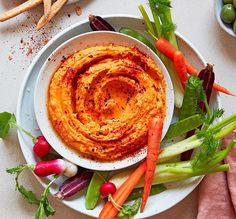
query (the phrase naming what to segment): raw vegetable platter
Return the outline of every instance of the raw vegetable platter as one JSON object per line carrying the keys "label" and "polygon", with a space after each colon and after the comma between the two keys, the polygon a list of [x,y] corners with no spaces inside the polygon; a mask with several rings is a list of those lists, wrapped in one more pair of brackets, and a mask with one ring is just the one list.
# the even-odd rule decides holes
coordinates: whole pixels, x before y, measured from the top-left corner
{"label": "raw vegetable platter", "polygon": [[[36,136],[41,134],[36,121],[33,106],[34,86],[41,67],[51,53],[60,45],[67,40],[82,33],[91,31],[88,20],[85,20],[74,25],[68,28],[53,38],[41,51],[37,56],[31,65],[26,75],[21,88],[17,110],[17,123]],[[203,177],[193,177],[193,178],[175,183],[167,184],[167,190],[157,195],[151,196],[144,212],[136,214],[135,218],[145,218],[162,212],[172,207],[186,197],[190,193],[191,193],[201,180]],[[109,15],[104,17],[117,31],[122,27],[128,27],[145,34],[146,26],[141,18],[124,15]],[[98,217],[104,203],[102,199],[94,210],[86,210],[85,205],[85,197],[86,191],[83,191],[68,200],[63,200],[62,202],[69,207],[77,211],[90,216]],[[177,34],[180,49],[192,64],[194,64],[198,69],[202,69],[205,65],[205,61],[191,44],[179,34]],[[24,133],[18,132],[19,141],[25,158],[27,163],[36,163],[38,160],[32,152],[32,141]],[[217,94],[213,92],[210,105],[213,108],[220,108],[219,99]],[[55,183],[55,184],[51,189],[51,193],[54,194],[58,191],[59,186],[65,180],[61,176]],[[36,176],[40,183],[45,187],[50,178],[40,178]],[[173,121],[175,121],[175,117],[173,117]]]}

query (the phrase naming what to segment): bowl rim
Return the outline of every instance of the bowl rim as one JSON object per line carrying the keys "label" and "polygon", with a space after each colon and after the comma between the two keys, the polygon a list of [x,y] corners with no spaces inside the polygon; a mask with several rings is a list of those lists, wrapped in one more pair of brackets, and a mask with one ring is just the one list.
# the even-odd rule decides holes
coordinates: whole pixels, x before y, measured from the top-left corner
{"label": "bowl rim", "polygon": [[224,0],[216,0],[215,3],[215,12],[217,20],[221,28],[226,32],[233,37],[236,37],[236,33],[234,33],[233,29],[229,27],[229,24],[224,23],[221,19],[220,15],[221,11],[221,8],[224,6],[223,1]]}
{"label": "bowl rim", "polygon": [[[34,109],[37,122],[40,129],[43,134],[47,140],[52,146],[55,151],[62,156],[68,160],[80,166],[94,170],[101,170],[105,171],[116,170],[128,167],[134,165],[143,160],[146,156],[146,147],[142,148],[135,156],[129,156],[123,159],[117,160],[113,162],[104,162],[96,161],[83,157],[79,156],[78,153],[73,153],[73,149],[69,148],[60,137],[57,133],[52,126],[47,113],[47,108],[46,103],[43,111],[43,115],[46,115],[46,119],[42,114],[39,103],[38,98],[39,94],[43,91],[40,88],[42,77],[50,64],[55,58],[58,54],[63,55],[63,50],[72,42],[77,41],[85,37],[97,35],[103,35],[107,36],[111,35],[120,38],[126,38],[130,40],[133,45],[153,59],[156,64],[161,71],[164,77],[166,85],[166,115],[163,132],[162,138],[164,137],[167,131],[172,119],[174,110],[174,94],[172,82],[170,78],[169,74],[165,66],[158,56],[147,46],[141,42],[131,37],[121,33],[110,31],[98,31],[94,32],[89,32],[78,35],[69,39],[59,46],[49,55],[47,59],[42,66],[39,73],[35,84],[34,95]],[[47,80],[47,89],[48,87],[52,76],[58,67],[57,60],[52,74],[51,73]],[[84,48],[88,47],[88,43],[91,47],[91,42],[86,42],[86,46],[82,47]],[[118,44],[114,43],[116,45],[121,45],[121,39]],[[46,102],[45,96],[46,95],[41,95],[41,99],[44,96]],[[103,44],[107,44],[104,41]]]}

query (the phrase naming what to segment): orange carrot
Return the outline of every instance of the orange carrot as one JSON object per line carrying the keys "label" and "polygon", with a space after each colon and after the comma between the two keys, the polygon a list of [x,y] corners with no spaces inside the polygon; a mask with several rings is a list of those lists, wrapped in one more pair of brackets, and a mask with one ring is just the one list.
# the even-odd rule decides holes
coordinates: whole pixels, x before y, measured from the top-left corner
{"label": "orange carrot", "polygon": [[185,62],[187,70],[187,72],[191,75],[193,75],[197,76],[199,71],[198,72],[198,68],[197,70],[185,57]]}
{"label": "orange carrot", "polygon": [[[161,37],[160,38],[156,40],[155,45],[158,50],[167,57],[171,60],[174,61],[174,56],[177,50],[169,41]],[[199,71],[185,58],[185,65],[186,63],[187,72],[191,75],[195,75],[197,76]],[[214,84],[213,87],[214,90],[224,93],[228,95],[235,96],[230,91],[218,84]]]}
{"label": "orange carrot", "polygon": [[174,55],[177,50],[170,42],[169,44],[169,41],[161,37],[160,38],[156,40],[155,45],[158,50],[163,54],[173,61],[174,59]]}
{"label": "orange carrot", "polygon": [[[115,201],[117,205],[122,206],[123,204],[129,196],[132,191],[135,187],[144,173],[146,169],[146,161],[143,161],[138,167],[129,177],[117,190],[113,196],[113,200]],[[99,219],[111,219],[115,218],[116,214],[118,213],[118,209],[109,201],[108,201],[102,210],[99,215]]]}
{"label": "orange carrot", "polygon": [[175,68],[179,78],[182,85],[183,89],[185,89],[185,83],[187,82],[188,78],[187,73],[187,69],[186,67],[184,55],[180,51],[176,51],[174,56],[174,60]]}
{"label": "orange carrot", "polygon": [[235,96],[235,95],[225,88],[220,85],[216,83],[213,84],[213,89],[226,94],[228,95]]}
{"label": "orange carrot", "polygon": [[149,124],[148,135],[148,141],[147,160],[147,166],[145,176],[145,181],[143,193],[142,196],[141,211],[142,213],[145,207],[149,196],[152,183],[154,176],[156,165],[158,158],[158,157],[160,150],[160,146],[162,133],[163,125],[163,118],[157,117],[153,117],[155,118],[152,118]]}

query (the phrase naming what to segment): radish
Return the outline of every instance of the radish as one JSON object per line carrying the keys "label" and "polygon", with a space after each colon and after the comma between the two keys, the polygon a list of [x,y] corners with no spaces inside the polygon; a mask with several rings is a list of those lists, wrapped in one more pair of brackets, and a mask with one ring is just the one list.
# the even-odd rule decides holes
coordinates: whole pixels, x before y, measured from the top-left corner
{"label": "radish", "polygon": [[43,177],[48,176],[54,174],[63,174],[70,177],[74,176],[77,174],[78,168],[76,165],[71,163],[71,162],[63,160],[64,159],[54,159],[56,160],[44,161],[40,161],[35,164],[31,165],[30,164],[20,165],[16,167],[8,169],[7,170],[8,173],[15,173],[19,175],[24,169],[29,169],[33,171],[37,176]]}
{"label": "radish", "polygon": [[[38,136],[36,139],[36,141],[33,148],[33,152],[39,157],[41,158],[48,154],[51,149],[51,146],[47,141],[44,136]],[[34,142],[35,137],[33,140]]]}
{"label": "radish", "polygon": [[109,195],[113,195],[116,191],[116,187],[114,183],[110,182],[106,182],[102,184],[100,188],[100,194],[104,197],[108,197]]}
{"label": "radish", "polygon": [[48,176],[54,174],[59,174],[63,173],[66,169],[66,162],[64,160],[60,159],[55,159],[57,160],[43,161],[37,162],[33,170],[36,175],[39,176],[43,177]]}

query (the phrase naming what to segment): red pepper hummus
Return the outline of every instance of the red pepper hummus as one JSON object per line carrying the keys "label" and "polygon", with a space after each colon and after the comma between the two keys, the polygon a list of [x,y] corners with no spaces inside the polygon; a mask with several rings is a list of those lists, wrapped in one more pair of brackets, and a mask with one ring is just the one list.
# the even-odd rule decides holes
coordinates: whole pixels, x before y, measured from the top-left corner
{"label": "red pepper hummus", "polygon": [[48,107],[49,117],[53,127],[66,144],[80,153],[89,157],[101,160],[111,161],[117,159],[133,154],[143,148],[147,143],[147,125],[151,117],[157,114],[165,118],[166,110],[166,96],[165,81],[162,73],[153,60],[142,53],[138,49],[112,45],[97,46],[84,49],[75,53],[64,60],[54,74],[51,80],[48,92]]}

